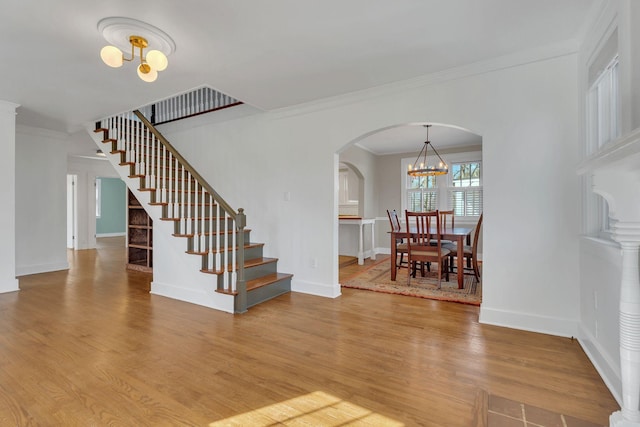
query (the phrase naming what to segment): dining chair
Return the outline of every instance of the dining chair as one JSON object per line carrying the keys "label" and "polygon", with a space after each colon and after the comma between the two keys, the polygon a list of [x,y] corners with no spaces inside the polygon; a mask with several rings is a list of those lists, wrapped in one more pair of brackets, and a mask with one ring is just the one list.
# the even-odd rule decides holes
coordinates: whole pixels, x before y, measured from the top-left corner
{"label": "dining chair", "polygon": [[410,268],[407,279],[407,284],[410,285],[411,276],[415,277],[418,263],[421,263],[421,272],[424,277],[424,266],[428,263],[437,263],[438,277],[438,290],[441,286],[442,276],[444,272],[447,281],[449,281],[449,274],[448,263],[450,251],[442,247],[441,240],[441,223],[440,216],[438,211],[425,212],[415,212],[405,211],[407,230],[411,231],[411,238],[407,239],[407,244],[408,264]]}
{"label": "dining chair", "polygon": [[[455,217],[454,210],[446,210],[448,211],[439,210],[440,217],[442,229],[455,228]],[[441,243],[444,245],[452,244],[456,243],[454,241],[442,239]]]}
{"label": "dining chair", "polygon": [[[478,283],[480,282],[480,272],[478,262],[478,242],[483,220],[483,214],[481,214],[476,225],[471,246],[465,245],[463,248],[463,260],[456,260],[455,265],[456,269],[462,266],[466,274],[473,275]],[[451,272],[453,272],[454,263],[453,260],[457,253],[457,245],[455,242],[450,245],[448,243],[445,247],[450,250],[450,258],[449,263]],[[468,267],[464,267],[465,263]]]}
{"label": "dining chair", "polygon": [[[398,268],[407,268],[407,263],[403,259],[408,250],[407,245],[404,241],[404,238],[400,237],[395,239],[394,243],[396,247],[396,254],[400,254],[400,258],[399,263],[397,257],[396,258],[394,267],[397,271]],[[387,210],[388,217],[390,222],[391,230],[393,232],[401,232],[401,226],[396,210],[391,211]]]}

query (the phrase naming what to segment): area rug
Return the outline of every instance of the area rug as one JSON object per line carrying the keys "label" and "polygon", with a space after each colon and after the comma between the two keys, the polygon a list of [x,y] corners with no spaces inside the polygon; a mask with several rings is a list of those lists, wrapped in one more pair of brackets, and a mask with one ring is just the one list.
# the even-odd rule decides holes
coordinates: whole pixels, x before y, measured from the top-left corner
{"label": "area rug", "polygon": [[481,305],[482,283],[476,283],[474,276],[465,276],[464,289],[458,289],[457,282],[457,273],[450,274],[450,281],[446,282],[443,277],[441,289],[437,289],[437,272],[425,272],[425,277],[421,277],[419,272],[411,281],[410,285],[407,285],[407,279],[408,269],[404,268],[399,269],[395,281],[391,281],[390,274],[390,261],[387,259],[372,266],[368,269],[346,280],[341,285],[346,288],[360,289],[378,292],[410,296],[443,301],[448,301],[473,305]]}

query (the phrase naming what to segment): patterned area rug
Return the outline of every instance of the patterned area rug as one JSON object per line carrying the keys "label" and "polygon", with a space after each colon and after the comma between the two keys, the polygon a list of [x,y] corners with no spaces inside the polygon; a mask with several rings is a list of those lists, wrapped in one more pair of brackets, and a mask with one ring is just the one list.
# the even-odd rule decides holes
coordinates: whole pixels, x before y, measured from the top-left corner
{"label": "patterned area rug", "polygon": [[404,268],[398,270],[396,281],[391,281],[390,274],[390,262],[388,258],[372,266],[368,269],[346,280],[341,286],[348,288],[367,290],[378,292],[403,295],[438,300],[455,302],[473,305],[480,305],[481,301],[482,289],[481,283],[476,283],[473,276],[465,276],[464,289],[458,289],[457,282],[457,273],[450,274],[450,281],[446,282],[443,277],[441,289],[437,289],[437,273],[431,272],[425,272],[425,277],[421,277],[418,271],[416,278],[412,278],[409,286],[407,280],[408,269]]}

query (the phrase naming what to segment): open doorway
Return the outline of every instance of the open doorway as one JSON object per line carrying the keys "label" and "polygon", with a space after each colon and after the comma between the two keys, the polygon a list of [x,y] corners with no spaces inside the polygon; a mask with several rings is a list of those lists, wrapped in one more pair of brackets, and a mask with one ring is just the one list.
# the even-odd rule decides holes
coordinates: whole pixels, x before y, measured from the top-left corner
{"label": "open doorway", "polygon": [[111,246],[119,246],[124,247],[126,243],[127,190],[126,185],[120,178],[106,177],[97,177],[95,189],[96,205],[95,211],[96,233],[96,247]]}
{"label": "open doorway", "polygon": [[[455,211],[455,228],[465,228],[472,239],[482,211],[482,180],[483,176],[482,151],[482,137],[460,126],[430,123],[408,123],[372,131],[351,142],[338,151],[338,165],[347,164],[359,171],[363,176],[361,194],[365,195],[368,204],[361,210],[363,218],[373,218],[375,222],[375,240],[371,246],[373,253],[378,255],[377,260],[388,260],[378,267],[369,270],[373,276],[391,281],[387,285],[391,288],[407,282],[407,269],[400,269],[398,275],[402,280],[396,280],[395,276],[387,273],[390,269],[392,248],[389,220],[386,210],[395,210],[403,222],[405,210],[412,211]],[[415,179],[408,175],[408,166],[416,161],[419,152],[429,139],[449,166],[449,173],[427,179]],[[458,274],[458,258],[465,258],[455,255],[456,270],[450,283],[456,293],[467,292],[468,276]],[[478,237],[478,249],[477,258],[482,263],[482,233]],[[339,245],[344,244],[346,230],[339,226]],[[481,293],[482,287],[473,286]],[[431,124],[429,135],[426,127]]]}

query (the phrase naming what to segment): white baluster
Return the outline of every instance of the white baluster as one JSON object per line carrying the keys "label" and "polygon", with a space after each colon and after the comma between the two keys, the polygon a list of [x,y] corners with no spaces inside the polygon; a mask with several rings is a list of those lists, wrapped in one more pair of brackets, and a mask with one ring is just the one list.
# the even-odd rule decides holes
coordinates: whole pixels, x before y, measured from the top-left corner
{"label": "white baluster", "polygon": [[[213,207],[211,207],[208,217],[207,221],[209,226],[208,229],[209,235],[208,240],[209,244],[208,245],[208,251],[207,264],[211,269],[215,270],[217,267],[215,263],[214,252],[215,248],[214,241],[215,232],[214,221],[215,216],[213,212]],[[210,194],[207,198],[207,202],[211,203],[212,200]]]}
{"label": "white baluster", "polygon": [[171,152],[169,152],[168,167],[168,196],[167,217],[173,217],[174,207],[175,183],[175,179],[176,181],[173,165],[173,156]]}
{"label": "white baluster", "polygon": [[202,112],[205,111],[204,102],[205,89],[203,88],[201,88],[198,93],[199,93],[198,98],[198,112]]}
{"label": "white baluster", "polygon": [[187,228],[186,232],[189,234],[193,234],[193,201],[192,184],[191,173],[187,171],[187,188],[186,186],[187,194],[187,222],[186,224]]}
{"label": "white baluster", "polygon": [[161,144],[160,149],[161,153],[159,169],[160,177],[159,175],[159,180],[161,187],[160,194],[160,198],[159,202],[163,203],[167,203],[167,193],[166,195],[167,187],[167,178],[166,149],[164,145],[165,144]]}
{"label": "white baluster", "polygon": [[206,242],[205,238],[207,229],[206,224],[207,226],[206,219],[207,212],[206,203],[206,192],[203,185],[201,187],[201,224],[200,228],[201,232],[200,239],[200,248],[201,252],[206,250]]}
{"label": "white baluster", "polygon": [[216,249],[216,257],[215,264],[218,271],[224,271],[221,261],[221,251],[220,238],[222,223],[220,206],[218,204],[217,209],[217,213],[215,221],[216,221],[215,235],[216,243],[215,247]]}
{"label": "white baluster", "polygon": [[223,285],[225,290],[230,290],[229,277],[229,241],[227,232],[228,228],[228,216],[225,211],[224,216],[224,259],[224,274]]}
{"label": "white baluster", "polygon": [[154,134],[151,132],[152,143],[152,147],[151,170],[151,174],[150,179],[151,177],[152,188],[156,190],[157,194],[158,185],[156,175],[157,177],[158,159],[159,152],[158,149],[158,141]]}

